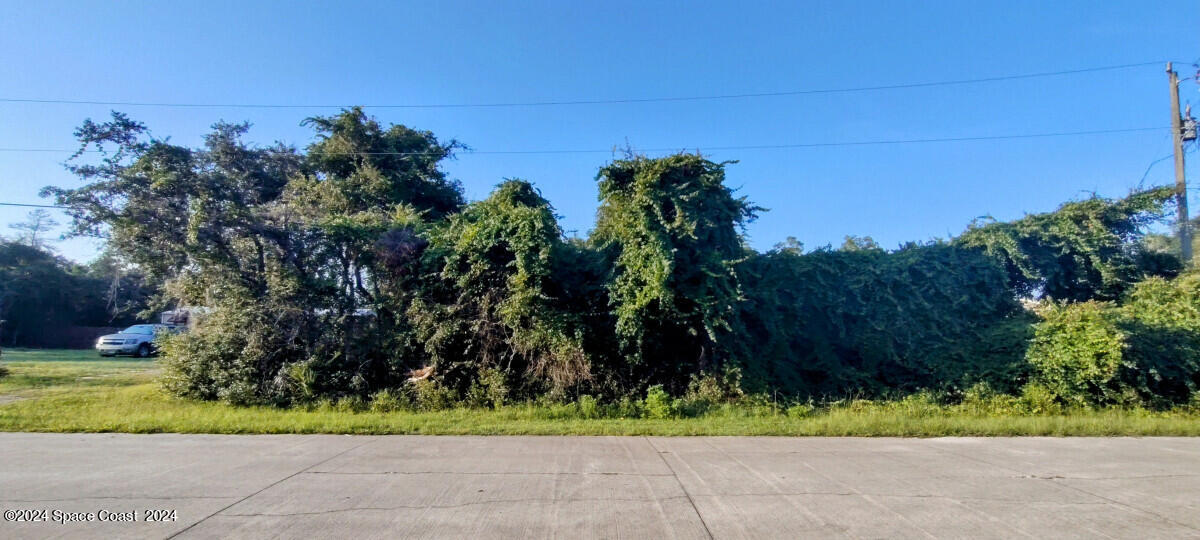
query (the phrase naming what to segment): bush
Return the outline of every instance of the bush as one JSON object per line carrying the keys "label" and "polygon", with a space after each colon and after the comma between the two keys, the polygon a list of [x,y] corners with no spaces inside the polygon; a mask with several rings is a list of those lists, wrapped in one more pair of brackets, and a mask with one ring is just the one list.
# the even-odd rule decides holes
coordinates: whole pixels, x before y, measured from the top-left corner
{"label": "bush", "polygon": [[370,405],[368,401],[359,396],[352,395],[337,400],[334,411],[344,413],[358,413],[363,412],[369,409]]}
{"label": "bush", "polygon": [[1069,405],[1083,406],[1112,404],[1125,401],[1128,388],[1120,379],[1126,335],[1118,326],[1112,304],[1089,301],[1081,303],[1048,306],[1043,313],[1044,320],[1036,326],[1034,337],[1027,353],[1027,357],[1034,370],[1034,379],[1056,398]]}
{"label": "bush", "polygon": [[805,418],[813,415],[816,411],[816,407],[810,403],[798,403],[791,406],[786,409],[786,416],[793,418]]}
{"label": "bush", "polygon": [[663,419],[670,418],[673,414],[673,401],[661,385],[654,385],[649,388],[642,408],[646,418],[657,419]]}
{"label": "bush", "polygon": [[467,402],[470,406],[498,408],[505,404],[509,391],[504,373],[498,369],[492,368],[484,368],[479,376],[472,385],[467,394]]}
{"label": "bush", "polygon": [[163,370],[162,384],[168,392],[183,397],[242,405],[266,403],[284,405],[309,401],[319,395],[333,397],[350,392],[363,392],[364,378],[356,371],[367,363],[346,361],[345,353],[361,346],[325,332],[314,314],[297,308],[275,306],[238,299],[219,305],[189,332],[160,338]]}
{"label": "bush", "polygon": [[686,417],[693,417],[702,415],[710,409],[725,403],[735,402],[744,398],[745,394],[741,386],[741,369],[734,367],[727,367],[724,371],[717,373],[702,373],[693,376],[684,395],[674,405],[675,411],[679,414]]}
{"label": "bush", "polygon": [[373,394],[370,401],[370,409],[373,412],[386,413],[408,410],[413,408],[412,400],[405,392],[392,389],[384,389]]}
{"label": "bush", "polygon": [[434,411],[452,408],[459,400],[458,394],[452,389],[447,387],[432,379],[426,379],[413,382],[415,408],[422,411]]}
{"label": "bush", "polygon": [[[429,231],[430,243],[425,255],[427,274],[420,287],[419,298],[407,311],[417,336],[446,384],[466,393],[471,400],[500,406],[512,388],[527,399],[547,390],[561,394],[591,378],[590,358],[582,343],[584,332],[579,316],[561,305],[566,293],[560,283],[575,270],[558,263],[568,250],[551,206],[530,183],[512,179],[500,184],[488,199],[474,203]],[[485,376],[509,379],[484,382],[478,379]],[[484,385],[477,392],[471,388],[474,383]],[[502,395],[487,395],[503,388]]]}
{"label": "bush", "polygon": [[1119,311],[1121,328],[1127,333],[1126,363],[1137,367],[1128,373],[1128,384],[1152,405],[1165,406],[1175,403],[1186,403],[1192,394],[1200,389],[1200,273],[1193,272],[1171,280],[1152,278],[1137,284],[1123,301]]}
{"label": "bush", "polygon": [[281,345],[278,349],[265,342],[277,334],[270,329],[264,313],[250,304],[224,306],[217,310],[191,332],[168,337],[161,342],[163,372],[162,384],[168,392],[183,397],[206,400],[219,400],[234,404],[252,404],[267,401],[267,382],[272,380],[287,360],[282,354],[288,349]]}
{"label": "bush", "polygon": [[773,396],[765,393],[757,393],[748,395],[734,402],[725,404],[723,408],[741,410],[743,415],[760,417],[767,416],[773,416],[782,412],[778,403],[774,400]]}
{"label": "bush", "polygon": [[643,409],[641,401],[630,397],[624,397],[617,402],[615,406],[615,415],[619,418],[623,419],[628,418],[637,418],[641,417],[643,413]]}
{"label": "bush", "polygon": [[1148,226],[1163,219],[1166,204],[1173,196],[1173,187],[1159,187],[1132,193],[1124,199],[1110,200],[1094,196],[1085,200],[1066,203],[1053,212],[1028,215],[1012,222],[978,221],[954,242],[958,245],[988,253],[1002,263],[1009,274],[1011,286],[1022,296],[1043,296],[1058,301],[1116,300],[1128,289],[1149,276],[1174,276],[1183,268],[1178,258],[1165,253],[1148,251],[1140,240]]}
{"label": "bush", "polygon": [[598,401],[595,397],[588,395],[583,395],[578,398],[576,404],[579,414],[582,418],[591,419],[600,418],[604,413]]}
{"label": "bush", "polygon": [[1042,322],[1038,324],[1027,357],[1034,372],[1033,379],[1064,404],[1093,406],[1137,404],[1160,408],[1186,403],[1200,387],[1200,274],[1193,272],[1171,280],[1151,278],[1135,285],[1119,305],[1091,302],[1049,306],[1044,310]]}
{"label": "bush", "polygon": [[1045,386],[1037,383],[1030,383],[1021,388],[1020,403],[1027,413],[1038,415],[1041,414],[1058,414],[1062,412],[1062,408],[1054,393]]}
{"label": "bush", "polygon": [[660,383],[672,392],[681,393],[692,375],[732,358],[721,337],[736,326],[737,307],[742,293],[736,266],[746,256],[741,227],[755,218],[758,209],[725,185],[725,164],[710,161],[697,154],[679,154],[656,159],[632,155],[603,167],[597,175],[601,204],[589,243],[608,258],[605,287],[609,297],[615,356],[625,363],[618,371],[627,374],[626,391]]}
{"label": "bush", "polygon": [[959,407],[963,412],[984,416],[1023,414],[1027,409],[1016,396],[997,391],[992,385],[985,382],[981,382],[967,389],[963,394]]}
{"label": "bush", "polygon": [[741,369],[736,367],[728,367],[720,373],[703,373],[694,375],[684,396],[685,400],[715,404],[737,400],[744,397],[745,393],[741,386]]}

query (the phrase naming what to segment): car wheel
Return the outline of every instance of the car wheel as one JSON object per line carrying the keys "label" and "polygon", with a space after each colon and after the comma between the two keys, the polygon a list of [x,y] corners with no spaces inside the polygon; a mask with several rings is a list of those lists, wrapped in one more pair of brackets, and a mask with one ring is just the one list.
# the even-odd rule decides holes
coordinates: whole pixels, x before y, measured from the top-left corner
{"label": "car wheel", "polygon": [[142,343],[137,349],[136,353],[136,357],[141,358],[146,358],[150,356],[151,350],[148,344]]}

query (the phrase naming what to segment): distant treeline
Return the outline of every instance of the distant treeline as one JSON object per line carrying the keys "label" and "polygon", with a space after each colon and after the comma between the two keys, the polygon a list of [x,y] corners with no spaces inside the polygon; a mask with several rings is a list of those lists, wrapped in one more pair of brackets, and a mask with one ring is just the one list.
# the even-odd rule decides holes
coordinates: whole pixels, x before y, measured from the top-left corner
{"label": "distant treeline", "polygon": [[138,272],[124,269],[112,253],[106,253],[90,264],[81,265],[55,255],[42,246],[0,239],[0,320],[5,321],[0,328],[0,347],[76,347],[82,345],[77,327],[104,327],[123,326],[138,321],[138,312],[146,308],[146,302],[153,290]]}
{"label": "distant treeline", "polygon": [[[1062,369],[1146,344],[1132,324],[1102,314],[1078,323],[1063,323],[1056,302],[1078,302],[1106,313],[1145,284],[1177,291],[1178,258],[1143,241],[1148,227],[1162,219],[1172,193],[1164,188],[1138,192],[1119,200],[1092,198],[1013,222],[976,222],[957,238],[883,249],[867,238],[806,252],[794,240],[762,254],[747,247],[743,226],[763,211],[725,186],[725,165],[691,153],[654,159],[632,154],[601,167],[596,179],[601,203],[594,229],[586,239],[566,239],[552,207],[528,181],[506,180],[485,200],[469,203],[438,165],[462,146],[401,125],[383,126],[355,108],[334,116],[307,119],[317,137],[304,151],[281,145],[254,148],[241,141],[247,125],[217,123],[202,148],[188,148],[150,137],[144,126],[118,113],[104,123],[85,122],[76,133],[84,148],[105,151],[99,161],[69,165],[85,184],[77,189],[47,188],[74,218],[74,233],[100,235],[160,288],[158,304],[205,305],[213,310],[195,330],[165,343],[166,388],[181,396],[238,403],[292,404],[323,398],[416,392],[446,400],[496,404],[516,400],[597,396],[607,401],[643,394],[656,384],[676,395],[713,381],[733,381],[747,391],[772,391],[799,398],[848,395],[878,396],[929,389],[955,394],[982,385],[1004,392],[1060,392],[1055,399],[1102,404],[1118,399],[1092,385],[1059,385]],[[1058,336],[1092,320],[1111,322],[1110,351],[1067,351]],[[1173,377],[1173,388],[1194,388],[1196,370],[1114,373],[1101,387],[1123,377]],[[1156,394],[1164,385],[1132,385],[1119,398],[1147,403],[1185,399],[1180,392]],[[1200,354],[1180,345],[1170,354]],[[1198,339],[1189,326],[1179,339]],[[1137,372],[1136,361],[1116,369]]]}

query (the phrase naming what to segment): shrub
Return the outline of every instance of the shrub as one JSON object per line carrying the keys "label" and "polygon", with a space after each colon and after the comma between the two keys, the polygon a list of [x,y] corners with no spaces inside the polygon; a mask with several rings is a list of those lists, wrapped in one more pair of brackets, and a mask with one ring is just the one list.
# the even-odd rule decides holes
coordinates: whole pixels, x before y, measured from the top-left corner
{"label": "shrub", "polygon": [[1119,402],[1126,397],[1126,389],[1119,377],[1122,366],[1126,334],[1118,327],[1112,304],[1089,301],[1081,303],[1048,306],[1043,314],[1044,320],[1038,324],[1027,354],[1028,359],[1034,370],[1034,379],[1056,398],[1071,406],[1102,405]]}
{"label": "shrub", "polygon": [[583,395],[578,398],[576,404],[579,414],[582,418],[591,419],[599,418],[604,414],[596,398],[589,395]]}
{"label": "shrub", "polygon": [[297,362],[286,366],[281,370],[282,380],[277,384],[286,388],[288,393],[294,396],[295,401],[306,402],[316,397],[317,391],[317,375],[310,362]]}
{"label": "shrub", "polygon": [[648,388],[643,407],[644,414],[646,418],[657,419],[663,419],[670,418],[673,414],[673,406],[672,399],[667,393],[661,385],[655,385]]}
{"label": "shrub", "polygon": [[1065,404],[1094,406],[1139,404],[1162,408],[1187,402],[1200,385],[1200,274],[1193,272],[1171,280],[1151,278],[1135,285],[1119,305],[1090,302],[1046,307],[1027,356],[1034,372],[1033,379]]}
{"label": "shrub", "polygon": [[684,395],[675,404],[675,411],[684,417],[693,417],[702,415],[710,409],[721,404],[737,401],[744,398],[745,394],[741,386],[741,369],[734,367],[727,367],[724,371],[717,373],[702,373],[693,376]]}
{"label": "shrub", "polygon": [[754,218],[758,209],[725,185],[724,163],[711,162],[698,154],[680,154],[654,159],[632,155],[603,167],[597,177],[601,203],[590,243],[609,258],[606,288],[610,299],[616,354],[626,364],[622,372],[631,373],[625,383],[630,390],[648,384],[662,384],[675,393],[681,392],[691,375],[731,359],[731,354],[721,338],[736,326],[736,308],[742,293],[736,266],[745,256],[741,227]]}
{"label": "shrub", "polygon": [[412,403],[411,399],[405,392],[392,389],[383,389],[372,395],[370,402],[370,410],[374,412],[387,413],[412,409]]}
{"label": "shrub", "polygon": [[1200,273],[1192,272],[1171,280],[1152,278],[1137,284],[1123,301],[1119,311],[1121,328],[1127,333],[1126,363],[1137,367],[1127,373],[1128,384],[1147,401],[1154,405],[1164,406],[1174,403],[1186,403],[1193,392],[1200,390]]}
{"label": "shrub", "polygon": [[1009,415],[1025,413],[1028,408],[1023,406],[1019,397],[997,391],[992,385],[985,382],[981,382],[967,389],[963,394],[959,408],[965,412],[978,415]]}
{"label": "shrub", "polygon": [[786,409],[786,416],[793,418],[803,418],[811,416],[816,412],[816,407],[810,403],[798,403],[791,406]]}
{"label": "shrub", "polygon": [[240,303],[220,307],[192,331],[163,339],[161,343],[163,372],[162,383],[167,392],[184,397],[207,400],[219,400],[235,404],[249,404],[267,401],[267,384],[287,362],[286,347],[281,343],[277,349],[269,340],[277,334],[272,329],[263,331],[270,326],[263,311],[248,303]]}
{"label": "shrub", "polygon": [[1021,388],[1020,404],[1027,412],[1033,414],[1058,414],[1062,412],[1062,408],[1054,393],[1044,385],[1037,383],[1029,383]]}
{"label": "shrub", "polygon": [[1010,276],[1010,284],[1022,295],[1042,295],[1058,301],[1115,300],[1136,283],[1151,275],[1177,275],[1182,266],[1176,257],[1162,253],[1147,251],[1140,241],[1149,225],[1162,220],[1166,203],[1173,197],[1173,188],[1160,187],[1132,193],[1124,199],[1112,200],[1095,197],[1063,204],[1054,212],[1028,215],[1012,222],[978,221],[954,242],[959,245],[983,251],[1001,261]]}
{"label": "shrub", "polygon": [[233,298],[221,303],[194,328],[186,333],[161,338],[163,374],[161,381],[164,389],[173,394],[193,399],[214,400],[241,405],[266,403],[284,405],[308,401],[318,396],[337,397],[351,392],[364,398],[371,385],[383,382],[368,371],[369,379],[363,373],[373,365],[365,359],[381,353],[366,351],[368,344],[359,339],[330,331],[313,311],[296,307],[257,303],[243,298]]}
{"label": "shrub", "polygon": [[615,406],[615,413],[618,418],[637,418],[642,416],[643,412],[642,403],[638,400],[627,396],[620,399]]}
{"label": "shrub", "polygon": [[352,395],[337,400],[334,410],[341,413],[358,413],[366,411],[369,407],[369,403],[361,397]]}
{"label": "shrub", "polygon": [[474,382],[468,392],[467,399],[468,404],[475,407],[486,407],[499,408],[505,404],[509,391],[507,382],[504,373],[498,369],[492,368],[486,368],[481,371],[479,376]]}
{"label": "shrub", "polygon": [[741,386],[741,369],[736,367],[729,367],[718,373],[702,373],[693,376],[684,397],[685,400],[715,404],[730,401],[735,401],[742,398],[745,394]]}
{"label": "shrub", "polygon": [[[547,390],[561,393],[591,378],[591,363],[582,343],[584,332],[579,316],[561,305],[567,294],[559,283],[574,270],[558,263],[567,249],[552,208],[530,183],[508,179],[483,201],[477,202],[430,230],[430,244],[425,253],[427,274],[418,297],[407,313],[444,383],[472,396],[471,387],[480,376],[491,374],[505,377],[527,398]],[[507,395],[479,395],[477,399],[499,405]],[[491,381],[482,392],[508,387],[508,383]]]}
{"label": "shrub", "polygon": [[424,411],[434,411],[452,408],[458,401],[458,394],[451,388],[447,387],[432,379],[426,379],[413,382],[414,402],[416,409]]}

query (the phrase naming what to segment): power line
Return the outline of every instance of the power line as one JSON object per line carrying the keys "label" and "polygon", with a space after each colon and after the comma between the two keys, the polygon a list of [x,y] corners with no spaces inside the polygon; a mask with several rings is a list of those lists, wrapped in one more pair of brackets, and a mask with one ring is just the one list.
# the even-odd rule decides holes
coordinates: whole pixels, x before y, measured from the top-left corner
{"label": "power line", "polygon": [[1149,164],[1144,173],[1138,184],[1138,189],[1141,189],[1148,175],[1154,166],[1159,163],[1167,159],[1174,157],[1174,154],[1172,153],[1156,159]]}
{"label": "power line", "polygon": [[24,207],[37,208],[65,209],[69,208],[64,206],[48,205],[31,204],[21,203],[16,203],[0,202],[0,206]]}
{"label": "power line", "polygon": [[[960,142],[1052,137],[1154,131],[1168,128],[1156,127],[1136,128],[1046,133],[964,137],[840,142],[787,144],[779,145],[750,145],[709,147],[708,150],[736,150],[805,148],[839,146],[854,146],[946,142]],[[478,154],[533,154],[556,153],[598,153],[615,151],[611,150],[562,150],[506,151],[474,151],[469,153]],[[58,209],[70,209],[65,206],[20,203],[0,202],[0,206]],[[358,153],[319,153],[342,155],[441,155],[432,153],[413,153],[381,152],[371,153],[362,152]],[[75,152],[71,150],[55,149],[34,149],[0,148],[0,152]],[[657,148],[640,150],[646,152],[680,151],[681,148]],[[1169,155],[1151,162],[1146,174],[1153,165],[1171,156]]]}
{"label": "power line", "polygon": [[[1170,129],[1165,127],[1140,127],[1096,130],[999,135],[908,139],[890,139],[859,141],[846,141],[761,145],[712,146],[704,147],[691,146],[637,149],[633,150],[641,152],[673,152],[684,151],[688,148],[704,149],[708,151],[737,150],[757,150],[864,146],[978,141],[1060,137],[1156,131]],[[541,154],[604,153],[614,153],[620,149],[611,148],[607,149],[513,150],[476,150],[464,151],[461,155],[508,155]],[[309,152],[313,155],[370,155],[393,156],[439,156],[445,154],[438,152]],[[41,148],[0,148],[0,152],[44,152],[73,153],[77,150]],[[89,153],[97,153],[101,150],[85,150]]]}
{"label": "power line", "polygon": [[[788,96],[850,93],[974,84],[1014,80],[1039,78],[1118,70],[1157,65],[1162,65],[1166,61],[1154,61],[1137,63],[1103,66],[1077,69],[975,78],[853,87],[814,89],[805,89],[750,93],[663,97],[511,102],[476,103],[408,104],[378,104],[361,106],[372,109],[475,108],[529,107],[644,103],[739,99]],[[142,107],[209,108],[293,109],[346,108],[352,105],[318,104],[270,104],[153,102],[12,98],[0,98],[0,102],[7,103],[91,105]]]}

